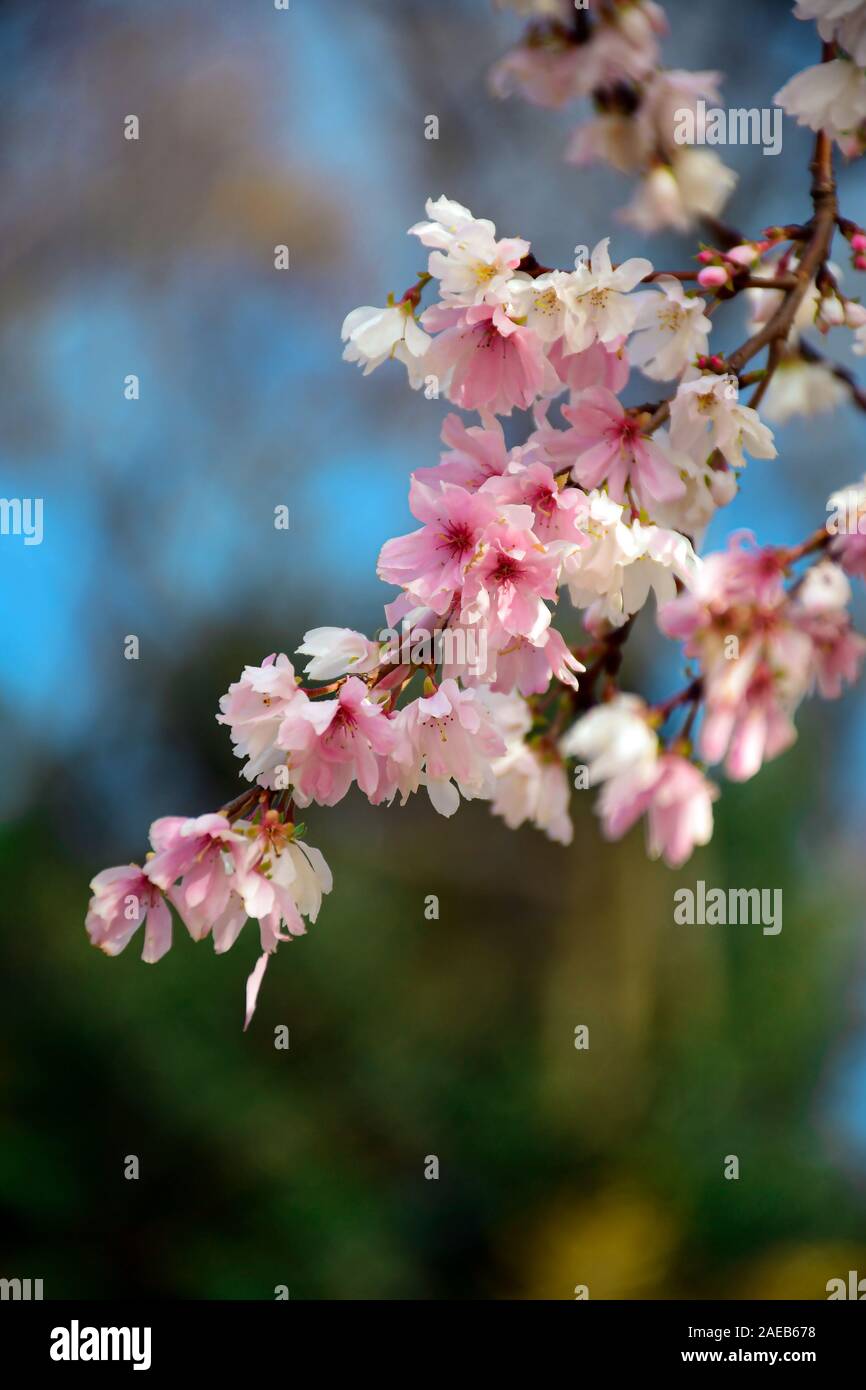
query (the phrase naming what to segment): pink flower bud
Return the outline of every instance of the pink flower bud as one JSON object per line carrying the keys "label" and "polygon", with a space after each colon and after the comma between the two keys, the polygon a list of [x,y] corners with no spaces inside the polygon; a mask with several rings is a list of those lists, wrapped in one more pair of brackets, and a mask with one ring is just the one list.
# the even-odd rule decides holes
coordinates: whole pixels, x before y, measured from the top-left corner
{"label": "pink flower bud", "polygon": [[697,259],[704,265],[712,263],[715,258],[715,253],[710,250],[705,249],[698,254]]}
{"label": "pink flower bud", "polygon": [[866,269],[866,254],[861,253],[854,257],[854,268],[861,271]]}
{"label": "pink flower bud", "polygon": [[725,285],[728,281],[728,272],[723,266],[709,265],[699,272],[697,279],[698,283],[704,288],[716,288]]}
{"label": "pink flower bud", "polygon": [[746,267],[752,264],[756,258],[755,248],[751,245],[743,244],[733,248],[725,253],[726,259],[741,267]]}
{"label": "pink flower bud", "polygon": [[866,251],[866,233],[857,231],[850,239],[850,243],[853,250],[859,252]]}

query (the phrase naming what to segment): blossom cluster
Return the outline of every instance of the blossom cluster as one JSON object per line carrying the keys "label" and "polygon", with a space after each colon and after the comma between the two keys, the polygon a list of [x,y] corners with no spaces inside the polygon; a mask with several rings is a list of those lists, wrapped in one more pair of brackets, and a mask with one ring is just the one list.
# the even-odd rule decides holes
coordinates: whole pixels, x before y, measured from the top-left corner
{"label": "blossom cluster", "polygon": [[170,949],[172,936],[170,903],[196,942],[211,934],[218,954],[231,948],[248,918],[258,921],[262,954],[248,981],[245,1026],[250,1022],[267,962],[279,943],[305,932],[304,917],[315,923],[323,895],[333,887],[330,872],[321,852],[299,839],[298,828],[269,808],[253,822],[240,819],[232,823],[225,814],[208,814],[197,818],[163,817],[154,822],[149,833],[152,851],[143,867],[133,864],[108,869],[94,877],[86,925],[91,942],[110,956],[119,955],[139,928],[144,926],[143,960],[154,964]]}
{"label": "blossom cluster", "polygon": [[[247,1024],[270,956],[314,921],[332,880],[322,854],[308,845],[296,811],[336,805],[354,788],[374,806],[405,801],[423,789],[438,814],[452,816],[463,800],[485,800],[510,829],[529,822],[563,845],[571,841],[570,794],[583,786],[600,787],[596,805],[604,835],[615,840],[645,818],[648,852],[677,868],[711,838],[718,789],[707,768],[743,781],[794,742],[796,710],[810,693],[836,699],[861,670],[866,643],[850,626],[850,577],[866,578],[866,483],[842,489],[827,504],[845,523],[824,529],[798,547],[761,547],[751,536],[735,535],[724,552],[699,555],[708,524],[734,497],[749,459],[775,460],[775,438],[755,406],[778,418],[825,409],[853,390],[847,376],[812,347],[805,334],[849,333],[866,351],[866,311],[842,290],[828,253],[836,218],[780,229],[699,251],[694,271],[659,273],[645,256],[614,262],[607,237],[569,269],[546,268],[523,236],[499,237],[494,223],[441,195],[409,231],[428,251],[427,270],[401,297],[353,310],[343,322],[344,357],[368,374],[392,360],[402,363],[412,387],[449,401],[439,460],[412,473],[408,502],[417,527],[381,546],[377,575],[397,592],[384,609],[386,626],[371,635],[335,626],[312,628],[297,649],[304,672],[284,652],[247,667],[220,700],[218,720],[228,731],[247,789],[215,815],[156,820],[146,863],[107,870],[95,878],[87,926],[92,942],[113,956],[144,926],[143,959],[153,963],[170,947],[172,908],[195,941],[211,935],[218,953],[233,945],[248,917],[259,922],[261,955],[247,985]],[[630,83],[642,97],[628,118],[639,122],[683,95],[688,75],[656,72],[659,8],[642,0],[604,6],[592,23],[568,20],[555,0],[523,5],[541,24],[529,52],[508,59],[498,79],[553,102]],[[684,689],[655,706],[618,684],[623,645],[649,599],[659,633],[681,644],[689,679]],[[714,310],[743,290],[750,297],[751,337],[728,355],[709,350]],[[622,398],[633,379],[666,392],[657,403],[627,407]],[[826,25],[865,7],[827,5],[817,17]],[[866,245],[861,229],[838,222],[856,257]],[[502,420],[523,412],[518,444],[509,442]],[[748,375],[747,362],[768,345],[767,368]],[[710,73],[690,90],[709,90]]]}
{"label": "blossom cluster", "polygon": [[[523,41],[496,64],[490,76],[493,93],[504,98],[516,93],[534,104],[559,108],[580,100],[592,100],[594,115],[574,130],[565,153],[567,161],[579,167],[601,163],[640,179],[630,203],[619,213],[622,220],[647,233],[667,227],[686,232],[702,217],[720,214],[736,183],[736,175],[713,150],[702,148],[707,104],[719,101],[720,73],[662,68],[660,41],[668,29],[664,11],[654,0],[615,0],[598,6],[576,7],[571,0],[532,0],[515,6],[531,20]],[[696,140],[689,146],[676,139],[685,114],[690,117]]]}
{"label": "blossom cluster", "polygon": [[726,551],[708,556],[693,588],[664,607],[658,620],[664,634],[684,641],[686,655],[699,663],[704,711],[698,743],[699,754],[710,765],[725,759],[725,771],[732,780],[746,780],[792,744],[797,733],[792,719],[803,698],[817,688],[825,698],[838,698],[845,683],[856,680],[866,649],[866,639],[851,630],[848,608],[852,590],[841,567],[828,558],[819,562],[790,588],[784,583],[788,559],[785,551],[746,543],[752,539],[735,534]]}

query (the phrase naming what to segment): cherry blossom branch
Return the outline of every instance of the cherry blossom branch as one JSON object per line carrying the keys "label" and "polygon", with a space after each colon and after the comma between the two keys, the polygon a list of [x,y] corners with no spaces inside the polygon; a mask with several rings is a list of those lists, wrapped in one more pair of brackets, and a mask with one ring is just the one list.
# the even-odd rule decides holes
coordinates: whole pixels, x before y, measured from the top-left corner
{"label": "cherry blossom branch", "polygon": [[792,566],[804,558],[824,551],[830,544],[832,537],[825,526],[819,528],[801,543],[796,546],[782,550],[783,563],[787,567]]}
{"label": "cherry blossom branch", "polygon": [[654,719],[661,725],[667,720],[671,713],[684,704],[689,703],[699,702],[703,693],[704,683],[702,677],[697,677],[681,690],[664,701],[657,704],[652,707]]}
{"label": "cherry blossom branch", "polygon": [[[735,375],[765,347],[787,338],[799,308],[814,277],[827,260],[837,219],[837,207],[832,162],[832,143],[823,131],[817,135],[814,156],[811,163],[812,177],[811,194],[814,212],[803,254],[793,275],[786,278],[787,288],[783,290],[783,301],[766,323],[724,360],[724,369]],[[669,418],[671,397],[659,404],[647,427],[647,434],[652,433]],[[777,352],[768,364],[767,373],[759,388],[761,399],[780,359]],[[779,282],[770,281],[770,288],[779,289]]]}
{"label": "cherry blossom branch", "polygon": [[[757,387],[749,401],[750,408],[757,410],[770,385],[781,358],[781,347],[778,339],[773,339],[769,346],[767,363],[761,374]],[[740,377],[740,385],[745,384],[745,378]]]}
{"label": "cherry blossom branch", "polygon": [[799,341],[797,349],[800,357],[807,362],[822,365],[837,379],[847,387],[852,401],[860,410],[866,411],[866,390],[848,368],[831,360],[810,344],[804,341]]}
{"label": "cherry blossom branch", "polygon": [[784,340],[792,328],[796,314],[816,274],[828,257],[836,224],[837,208],[832,162],[832,142],[823,130],[817,136],[812,168],[812,197],[814,212],[809,239],[794,274],[794,287],[786,292],[782,304],[764,325],[726,360],[730,371],[737,372],[761,350],[775,340]]}
{"label": "cherry blossom branch", "polygon": [[[246,984],[246,1027],[266,968],[278,945],[304,933],[332,885],[328,864],[294,821],[295,805],[335,806],[354,785],[376,806],[426,790],[436,811],[450,817],[463,799],[485,798],[512,829],[527,820],[561,843],[571,842],[567,759],[589,755],[584,786],[605,783],[596,805],[606,837],[617,838],[646,815],[649,853],[676,868],[712,836],[714,786],[706,768],[723,763],[728,775],[742,781],[797,737],[792,715],[814,688],[835,699],[866,659],[866,641],[851,628],[849,575],[866,575],[866,480],[831,496],[832,520],[794,547],[761,547],[739,534],[701,564],[695,543],[716,510],[731,501],[746,458],[775,458],[773,435],[757,414],[781,362],[824,362],[818,350],[792,340],[812,291],[820,330],[845,322],[865,351],[866,309],[841,295],[827,263],[836,226],[850,242],[855,269],[866,269],[866,233],[838,215],[831,145],[851,128],[828,108],[816,122],[809,69],[803,111],[818,133],[811,165],[811,219],[768,229],[754,242],[712,217],[700,269],[657,271],[644,256],[613,264],[605,237],[572,271],[554,271],[539,262],[523,237],[498,238],[493,223],[443,195],[426,203],[427,219],[409,229],[430,251],[427,269],[396,299],[350,311],[343,324],[344,357],[368,371],[396,358],[415,389],[433,383],[458,409],[479,414],[481,426],[448,416],[438,465],[414,471],[409,505],[422,527],[384,543],[376,569],[400,593],[384,612],[404,629],[396,647],[392,625],[373,638],[347,628],[314,627],[296,650],[308,659],[305,685],[285,653],[246,668],[218,703],[249,786],[212,815],[156,819],[145,862],[108,869],[94,879],[86,926],[93,944],[116,955],[144,925],[144,960],[154,963],[171,946],[172,908],[196,941],[211,933],[217,952],[231,947],[249,917],[257,921],[262,953]],[[701,187],[733,178],[715,156],[675,149],[653,113],[713,92],[714,74],[662,73],[658,54],[659,10],[638,0],[624,6],[599,0],[592,12],[532,32],[584,49],[564,73],[545,45],[519,59],[524,80],[596,92],[600,117],[591,141],[622,138],[621,118],[644,120],[645,186],[631,213],[636,225],[689,225],[699,211],[676,182],[673,165],[698,159]],[[655,705],[619,687],[626,643],[652,593],[658,630],[683,644],[688,684]],[[709,352],[710,314],[745,289],[779,297],[768,319],[728,357]],[[678,383],[665,401],[626,408],[620,398],[632,365],[652,381]],[[571,650],[553,619],[566,590],[594,639]],[[534,411],[534,428],[522,445],[510,448],[500,422],[516,408]],[[825,363],[864,410],[866,395],[846,369]],[[425,288],[435,280],[438,300],[418,314]],[[726,661],[743,659],[736,681],[725,678]],[[678,733],[662,733],[677,710],[684,712]],[[825,45],[823,60],[839,62],[835,45]],[[557,399],[565,425],[547,417]],[[766,348],[765,366],[744,370]],[[628,297],[642,283],[658,290]],[[671,431],[649,438],[670,417]],[[464,644],[439,647],[443,634]]]}
{"label": "cherry blossom branch", "polygon": [[599,652],[583,674],[577,690],[569,691],[575,712],[587,710],[597,703],[599,698],[595,688],[599,678],[603,675],[607,678],[608,687],[613,684],[622,664],[624,646],[631,632],[637,615],[633,615],[623,624],[602,635],[592,649]]}
{"label": "cherry blossom branch", "polygon": [[258,802],[262,795],[262,789],[257,786],[252,786],[221,807],[219,813],[230,821],[240,818]]}

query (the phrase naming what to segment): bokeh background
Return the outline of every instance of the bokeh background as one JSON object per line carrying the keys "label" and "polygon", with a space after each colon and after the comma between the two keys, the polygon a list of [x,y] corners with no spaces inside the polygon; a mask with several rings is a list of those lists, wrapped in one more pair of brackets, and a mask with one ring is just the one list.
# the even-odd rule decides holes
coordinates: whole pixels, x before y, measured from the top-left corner
{"label": "bokeh background", "polygon": [[[408,528],[407,473],[435,460],[444,405],[410,393],[398,368],[365,379],[340,359],[339,326],[348,309],[402,292],[423,265],[417,242],[404,235],[430,194],[449,193],[558,264],[611,230],[616,260],[638,252],[678,266],[694,249],[682,238],[640,239],[611,219],[630,187],[615,174],[569,170],[560,159],[574,117],[490,98],[486,71],[520,32],[520,20],[479,0],[293,0],[287,13],[265,0],[19,0],[1,5],[0,476],[3,495],[44,497],[44,544],[0,538],[0,707],[3,719],[0,940],[0,1275],[44,1278],[46,1297],[270,1298],[281,1283],[297,1298],[568,1298],[584,1283],[593,1298],[824,1297],[827,1279],[866,1269],[866,1044],[863,885],[866,737],[861,693],[803,714],[799,744],[753,783],[726,789],[713,842],[678,875],[645,860],[640,830],[615,847],[600,843],[589,799],[577,798],[575,845],[564,851],[527,829],[513,835],[476,803],[446,823],[425,803],[372,811],[358,796],[306,819],[337,880],[316,926],[270,967],[253,1029],[241,1033],[243,983],[258,951],[250,929],[223,959],[177,930],[175,949],[154,968],[133,947],[113,962],[89,948],[83,926],[90,877],[103,866],[140,857],[152,817],[215,808],[238,788],[238,766],[214,717],[217,699],[245,663],[296,645],[306,626],[328,622],[376,630],[386,593],[374,578],[380,543]],[[669,4],[668,64],[725,70],[730,105],[767,105],[784,79],[814,59],[814,34],[778,0]],[[821,521],[828,492],[863,473],[864,418],[848,410],[778,431],[779,460],[751,464],[740,499],[715,525],[712,541],[745,524],[767,541],[795,541]],[[729,219],[752,230],[806,215],[808,140],[787,121],[780,158],[747,148],[720,152],[741,172]],[[695,883],[784,889],[784,929],[674,927],[673,890]],[[626,679],[652,694],[670,687],[647,619],[630,646]],[[864,178],[855,167],[840,176],[846,214],[866,219]],[[724,347],[742,336],[736,306],[718,317]],[[122,139],[127,114],[140,116],[140,141]],[[140,376],[140,400],[124,400],[125,374]],[[727,1154],[740,1156],[740,1181],[722,1178]],[[290,246],[291,270],[273,269],[278,243]],[[290,1051],[274,1050],[276,1025],[290,1027]],[[425,920],[425,895],[439,895],[440,920]],[[126,635],[140,637],[140,660],[124,660]],[[292,514],[288,533],[272,526],[277,504]],[[590,1026],[590,1051],[573,1047],[578,1024]],[[439,141],[424,140],[426,115],[439,116]],[[137,1183],[122,1176],[128,1154],[142,1164]],[[424,1180],[426,1156],[439,1157],[440,1180]]]}

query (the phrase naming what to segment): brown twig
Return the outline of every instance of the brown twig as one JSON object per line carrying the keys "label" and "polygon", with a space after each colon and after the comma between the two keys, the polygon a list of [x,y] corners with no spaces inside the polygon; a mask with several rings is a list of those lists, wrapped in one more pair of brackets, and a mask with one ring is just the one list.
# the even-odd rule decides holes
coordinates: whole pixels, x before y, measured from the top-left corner
{"label": "brown twig", "polygon": [[810,344],[805,342],[801,341],[797,349],[800,357],[807,362],[823,365],[839,380],[847,386],[853,402],[860,410],[866,411],[866,389],[857,380],[851,371],[843,366],[830,360]]}
{"label": "brown twig", "polygon": [[794,274],[795,286],[784,295],[783,302],[767,322],[727,359],[729,371],[736,373],[763,348],[773,342],[786,339],[811,282],[826,260],[834,234],[837,211],[835,188],[832,165],[832,144],[825,131],[817,135],[814,157],[811,164],[812,176],[811,193],[814,213],[810,226],[810,237]]}
{"label": "brown twig", "polygon": [[[809,227],[809,238],[795,272],[791,278],[793,286],[784,291],[782,303],[768,321],[727,358],[726,367],[731,374],[739,376],[743,366],[764,348],[786,339],[811,282],[823,266],[829,252],[835,228],[837,213],[836,195],[832,164],[832,142],[822,130],[817,136],[814,155],[811,165],[812,176],[811,193],[814,212]],[[660,404],[649,423],[646,433],[651,433],[668,419],[670,411],[670,399]],[[767,375],[759,388],[763,396],[773,372],[768,363]],[[772,370],[779,364],[777,354]]]}
{"label": "brown twig", "polygon": [[219,814],[230,820],[236,820],[245,813],[262,796],[262,788],[254,785],[243,792],[220,808]]}
{"label": "brown twig", "polygon": [[[755,391],[749,401],[749,406],[753,409],[757,409],[764,397],[781,358],[781,346],[779,340],[773,340],[769,346],[767,365]],[[741,377],[741,386],[744,381]]]}

